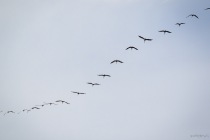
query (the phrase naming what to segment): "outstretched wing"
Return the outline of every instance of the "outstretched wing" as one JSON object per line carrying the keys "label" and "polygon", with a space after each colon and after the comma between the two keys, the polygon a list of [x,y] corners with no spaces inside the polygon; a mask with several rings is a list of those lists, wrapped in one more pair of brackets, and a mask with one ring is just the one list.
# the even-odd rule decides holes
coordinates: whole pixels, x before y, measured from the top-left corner
{"label": "outstretched wing", "polygon": [[191,16],[193,15],[191,14],[186,17],[187,18]]}
{"label": "outstretched wing", "polygon": [[158,32],[165,32],[165,30],[161,30]]}
{"label": "outstretched wing", "polygon": [[138,50],[136,47],[133,47],[133,49]]}
{"label": "outstretched wing", "polygon": [[117,61],[117,62],[122,63],[124,63],[122,61],[118,60]]}
{"label": "outstretched wing", "polygon": [[148,41],[152,41],[154,39],[145,39]]}
{"label": "outstretched wing", "polygon": [[72,91],[70,92],[78,94],[78,92]]}
{"label": "outstretched wing", "polygon": [[140,36],[138,37],[144,39],[146,39],[144,37]]}
{"label": "outstretched wing", "polygon": [[199,19],[197,15],[194,15],[195,17]]}
{"label": "outstretched wing", "polygon": [[111,64],[115,62],[117,61],[115,60],[110,63]]}

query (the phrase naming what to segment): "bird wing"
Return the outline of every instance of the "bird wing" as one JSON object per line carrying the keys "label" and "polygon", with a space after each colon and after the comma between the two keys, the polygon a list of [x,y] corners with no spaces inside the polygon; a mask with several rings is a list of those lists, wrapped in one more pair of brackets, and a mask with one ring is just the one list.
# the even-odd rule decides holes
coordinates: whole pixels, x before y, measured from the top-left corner
{"label": "bird wing", "polygon": [[77,93],[79,92],[71,91],[73,93]]}
{"label": "bird wing", "polygon": [[161,30],[158,32],[165,32],[165,30]]}
{"label": "bird wing", "polygon": [[135,47],[132,47],[136,50],[139,50]]}
{"label": "bird wing", "polygon": [[123,63],[122,61],[118,60],[118,62]]}
{"label": "bird wing", "polygon": [[186,18],[190,17],[191,15],[192,17],[192,13],[190,16],[189,14]]}
{"label": "bird wing", "polygon": [[110,63],[111,64],[115,62],[117,61],[115,60]]}
{"label": "bird wing", "polygon": [[197,15],[194,15],[195,17],[199,19]]}
{"label": "bird wing", "polygon": [[147,39],[145,40],[152,41],[152,39],[151,39]]}
{"label": "bird wing", "polygon": [[140,38],[145,39],[144,37],[140,36],[139,35]]}

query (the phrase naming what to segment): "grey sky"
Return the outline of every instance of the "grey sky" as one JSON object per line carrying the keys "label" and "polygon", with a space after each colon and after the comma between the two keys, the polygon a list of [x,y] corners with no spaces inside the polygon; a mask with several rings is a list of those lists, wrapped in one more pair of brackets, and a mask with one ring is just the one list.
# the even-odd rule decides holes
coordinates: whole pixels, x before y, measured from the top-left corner
{"label": "grey sky", "polygon": [[[23,109],[45,102],[53,102],[58,99],[69,101],[72,105],[47,106],[40,110],[36,110],[27,114],[14,115],[10,114],[4,116],[0,114],[0,139],[5,140],[55,140],[59,139],[66,140],[117,140],[139,139],[150,140],[210,139],[210,113],[209,109],[210,103],[210,73],[210,49],[209,45],[210,29],[210,11],[204,9],[210,6],[210,0],[191,1],[187,0],[85,0],[72,1],[62,0],[58,1],[40,0],[9,0],[0,0],[0,110],[6,111],[11,110],[18,112]],[[198,134],[208,135],[208,138],[193,138],[189,136]],[[109,64],[114,59],[121,59],[125,64]],[[139,51],[124,51],[129,46],[136,46]],[[138,35],[153,39],[153,42],[144,42]],[[70,91],[77,91],[86,92],[86,95],[73,95]],[[92,87],[86,82],[98,82],[102,86]],[[157,32],[163,29],[170,30],[173,34],[164,34]],[[103,73],[110,74],[111,78],[103,78],[96,76]],[[199,16],[198,20],[187,16],[194,13]],[[179,27],[174,24],[178,22],[185,22],[186,24]]]}

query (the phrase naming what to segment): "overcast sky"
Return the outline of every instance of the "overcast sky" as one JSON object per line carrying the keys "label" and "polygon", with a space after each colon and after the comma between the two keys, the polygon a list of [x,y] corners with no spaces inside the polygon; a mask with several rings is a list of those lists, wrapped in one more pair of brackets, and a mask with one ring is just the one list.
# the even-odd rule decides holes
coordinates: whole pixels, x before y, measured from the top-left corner
{"label": "overcast sky", "polygon": [[[0,140],[121,140],[169,140],[179,140],[210,139],[210,85],[210,10],[203,10],[210,7],[210,0],[76,0],[0,0],[0,112],[0,136]],[[70,105],[62,104],[55,106],[46,106],[39,110],[34,110],[29,113],[12,114],[2,115],[7,111],[12,110],[17,113],[24,109],[29,109],[35,105],[39,105],[45,102],[54,102],[60,98],[71,103]],[[124,64],[109,64],[114,59],[122,60]],[[144,42],[138,35],[153,39],[151,42]],[[97,76],[99,74],[110,74],[111,78],[104,78]],[[91,87],[87,82],[96,82],[102,85]],[[137,47],[138,51],[124,50],[130,46]],[[165,34],[157,32],[164,29],[169,30],[171,34]],[[85,95],[77,95],[70,92],[73,91],[85,92]],[[196,14],[199,18],[192,17],[186,18],[190,14]],[[181,22],[187,23],[179,27],[175,24]],[[206,137],[198,137],[194,135],[202,135]]]}

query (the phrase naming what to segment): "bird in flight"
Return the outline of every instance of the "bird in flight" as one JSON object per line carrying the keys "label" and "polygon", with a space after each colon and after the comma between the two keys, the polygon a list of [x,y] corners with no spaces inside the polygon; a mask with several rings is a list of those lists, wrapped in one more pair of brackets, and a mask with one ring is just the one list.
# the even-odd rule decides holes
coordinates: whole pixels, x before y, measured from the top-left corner
{"label": "bird in flight", "polygon": [[210,8],[206,8],[205,10],[210,10]]}
{"label": "bird in flight", "polygon": [[100,74],[97,76],[103,76],[103,78],[106,77],[112,77],[110,75],[104,74]]}
{"label": "bird in flight", "polygon": [[30,108],[33,109],[39,109],[41,108],[35,107]]}
{"label": "bird in flight", "polygon": [[54,102],[62,102],[60,103],[64,104],[62,103],[71,104],[67,102],[62,100],[58,100]]}
{"label": "bird in flight", "polygon": [[184,23],[178,23],[174,24],[179,26],[179,28],[182,24],[186,24]]}
{"label": "bird in flight", "polygon": [[144,40],[144,44],[145,42],[146,41],[152,41],[152,39],[148,39],[141,36],[138,37]]}
{"label": "bird in flight", "polygon": [[26,112],[27,110],[27,113],[32,110],[28,109],[24,109],[21,111]]}
{"label": "bird in flight", "polygon": [[41,105],[37,105],[35,106],[39,106],[43,107],[47,104],[43,104]]}
{"label": "bird in flight", "polygon": [[96,85],[101,85],[97,83],[93,83],[89,82],[86,84],[89,84],[93,86]]}
{"label": "bird in flight", "polygon": [[131,46],[127,48],[126,49],[126,50],[130,49],[133,50],[131,49],[139,50],[135,47]]}
{"label": "bird in flight", "polygon": [[70,92],[80,95],[78,94],[87,94],[85,93],[77,92],[73,91]]}
{"label": "bird in flight", "polygon": [[173,33],[171,32],[166,30],[162,30],[158,32],[163,32],[164,34],[167,33]]}
{"label": "bird in flight", "polygon": [[199,19],[197,15],[193,14],[191,14],[186,17],[187,18],[191,16],[192,17],[197,17],[195,18]]}
{"label": "bird in flight", "polygon": [[122,61],[118,60],[114,60],[109,64],[116,63],[116,64],[119,63],[124,63]]}
{"label": "bird in flight", "polygon": [[58,105],[54,103],[45,103],[45,105],[51,105],[49,106],[54,105]]}
{"label": "bird in flight", "polygon": [[15,112],[13,111],[7,111],[4,115],[11,113],[15,114]]}

